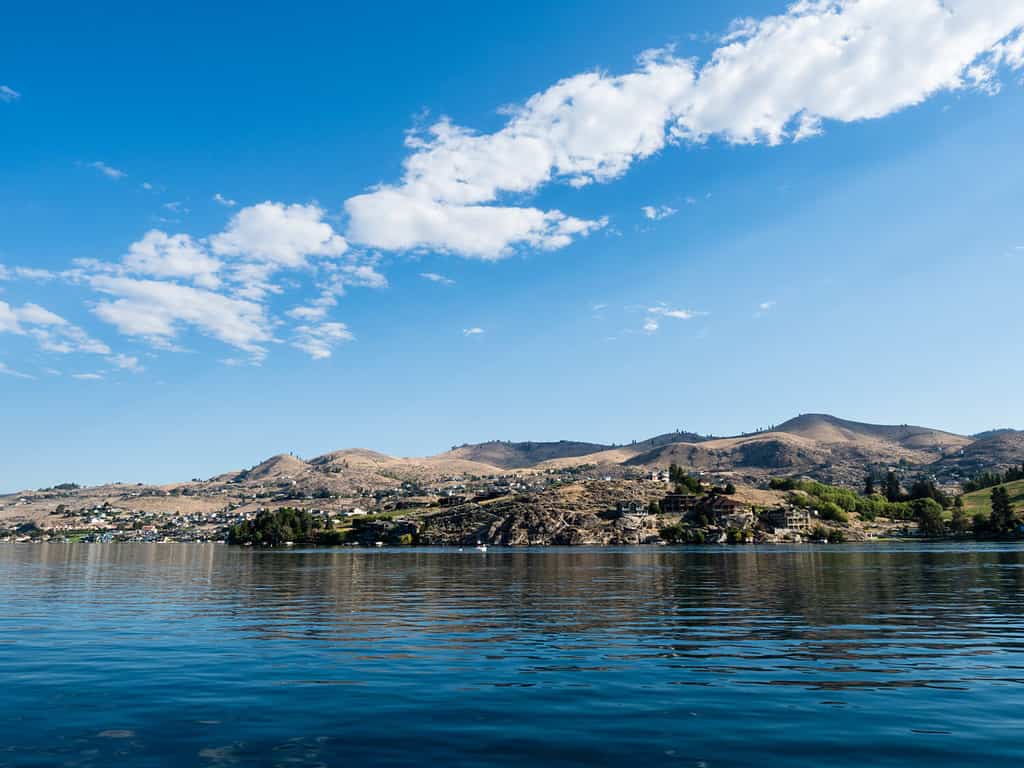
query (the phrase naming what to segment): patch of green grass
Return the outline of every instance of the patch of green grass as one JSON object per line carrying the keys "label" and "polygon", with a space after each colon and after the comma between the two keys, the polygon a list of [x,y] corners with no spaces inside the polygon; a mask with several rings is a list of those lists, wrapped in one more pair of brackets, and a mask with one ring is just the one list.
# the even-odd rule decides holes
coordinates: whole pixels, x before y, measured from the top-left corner
{"label": "patch of green grass", "polygon": [[[967,494],[963,497],[965,510],[968,516],[972,516],[977,513],[989,514],[991,510],[991,498],[992,488],[987,488]],[[1017,509],[1024,507],[1024,479],[1005,484],[1009,494],[1011,503]]]}

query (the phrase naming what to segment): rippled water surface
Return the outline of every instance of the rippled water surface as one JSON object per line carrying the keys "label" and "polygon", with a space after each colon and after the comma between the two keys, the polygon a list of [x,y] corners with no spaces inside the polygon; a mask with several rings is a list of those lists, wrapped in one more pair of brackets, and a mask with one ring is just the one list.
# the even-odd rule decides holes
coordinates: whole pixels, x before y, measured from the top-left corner
{"label": "rippled water surface", "polygon": [[793,765],[1023,765],[1024,761],[1024,549],[1014,546],[880,546],[671,549],[345,550],[258,551],[214,545],[0,545],[0,765],[391,765],[614,764],[702,766]]}

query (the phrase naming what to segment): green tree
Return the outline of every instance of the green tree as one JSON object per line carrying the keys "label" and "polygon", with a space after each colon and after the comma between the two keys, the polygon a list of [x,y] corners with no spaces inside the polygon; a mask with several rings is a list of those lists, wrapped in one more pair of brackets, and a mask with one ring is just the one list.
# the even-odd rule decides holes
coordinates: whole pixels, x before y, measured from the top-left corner
{"label": "green tree", "polygon": [[1018,521],[1010,501],[1009,495],[1005,486],[997,486],[991,492],[991,505],[990,526],[996,534],[1004,535],[1015,531],[1018,525]]}
{"label": "green tree", "polygon": [[901,500],[902,496],[902,491],[898,477],[895,472],[890,471],[887,475],[886,480],[886,497],[889,502],[897,502]]}
{"label": "green tree", "polygon": [[870,496],[874,495],[875,491],[875,483],[873,475],[869,474],[865,476],[864,493],[865,496]]}
{"label": "green tree", "polygon": [[950,525],[952,532],[958,535],[963,535],[969,532],[971,527],[971,522],[967,515],[960,497],[957,497],[958,505],[954,502],[954,508]]}
{"label": "green tree", "polygon": [[931,498],[922,498],[914,501],[912,507],[921,533],[926,536],[934,537],[945,535],[945,525],[943,520],[942,507],[938,502]]}

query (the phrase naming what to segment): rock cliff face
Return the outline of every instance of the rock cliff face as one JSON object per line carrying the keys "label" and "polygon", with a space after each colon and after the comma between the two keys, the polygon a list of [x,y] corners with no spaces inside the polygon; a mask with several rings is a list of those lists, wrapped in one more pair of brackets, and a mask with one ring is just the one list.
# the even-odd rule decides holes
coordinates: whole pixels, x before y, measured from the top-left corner
{"label": "rock cliff face", "polygon": [[[595,483],[575,486],[537,495],[523,495],[481,504],[469,503],[421,519],[418,536],[423,544],[473,545],[479,542],[501,545],[566,545],[593,544],[597,545],[651,543],[658,540],[658,529],[664,523],[659,516],[645,513],[648,503],[659,498],[659,490],[650,491],[650,497],[637,495],[636,490],[613,483]],[[633,502],[639,511],[627,515],[616,511],[619,504]]]}
{"label": "rock cliff face", "polygon": [[661,521],[657,515],[627,515],[613,518],[589,512],[557,511],[513,503],[497,509],[484,511],[473,505],[466,505],[447,513],[439,514],[423,519],[419,531],[419,539],[422,544],[471,546],[479,542],[497,545],[604,545],[654,543],[659,540],[658,533]]}

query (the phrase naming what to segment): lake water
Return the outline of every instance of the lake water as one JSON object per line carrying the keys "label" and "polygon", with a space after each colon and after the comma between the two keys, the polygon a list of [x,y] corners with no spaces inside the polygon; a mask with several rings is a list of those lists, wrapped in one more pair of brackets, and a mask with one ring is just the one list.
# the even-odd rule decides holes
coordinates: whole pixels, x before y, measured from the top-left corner
{"label": "lake water", "polygon": [[845,766],[1024,765],[1024,549],[1017,546],[895,545],[773,548],[493,549],[489,552],[442,550],[253,550],[214,545],[45,545],[0,545],[0,765],[154,766],[307,765],[486,765]]}

